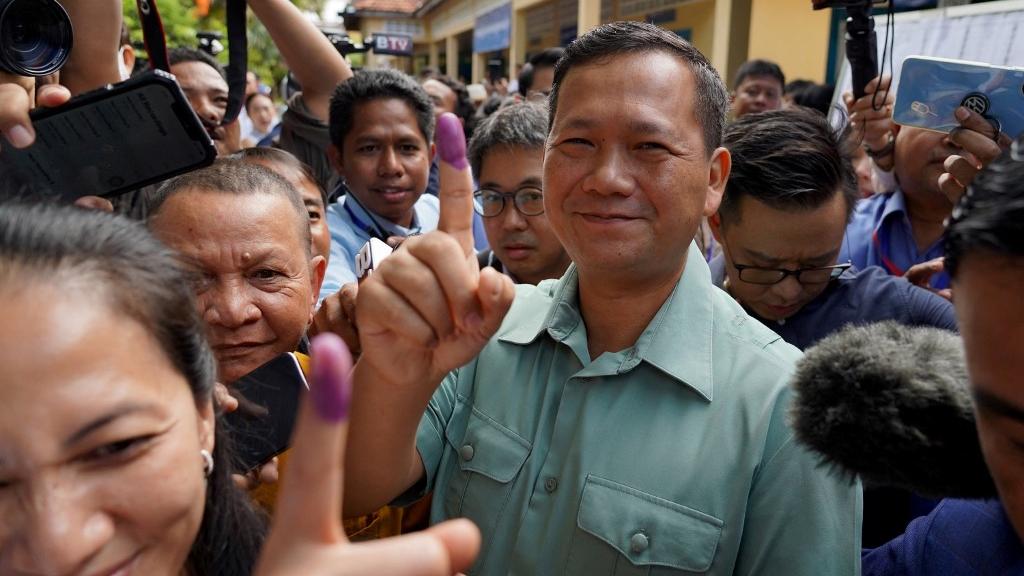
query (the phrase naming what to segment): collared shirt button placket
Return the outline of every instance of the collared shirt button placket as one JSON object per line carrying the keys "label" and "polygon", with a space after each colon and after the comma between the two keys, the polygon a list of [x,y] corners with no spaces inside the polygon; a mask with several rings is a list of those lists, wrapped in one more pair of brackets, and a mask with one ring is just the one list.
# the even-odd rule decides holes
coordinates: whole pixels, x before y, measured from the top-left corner
{"label": "collared shirt button placket", "polygon": [[630,538],[630,549],[633,554],[639,554],[645,551],[649,546],[649,539],[647,535],[642,532],[637,532]]}
{"label": "collared shirt button placket", "polygon": [[554,493],[558,488],[558,478],[550,476],[545,479],[544,484],[544,488],[547,493]]}

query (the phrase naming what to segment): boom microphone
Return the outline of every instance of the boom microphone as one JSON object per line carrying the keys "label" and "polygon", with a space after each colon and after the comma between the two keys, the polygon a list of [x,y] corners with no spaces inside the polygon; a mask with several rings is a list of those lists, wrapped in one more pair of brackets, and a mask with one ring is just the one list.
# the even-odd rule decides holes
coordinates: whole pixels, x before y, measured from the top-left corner
{"label": "boom microphone", "polygon": [[796,395],[790,415],[798,440],[823,457],[824,463],[851,474],[860,475],[866,483],[897,487],[932,497],[984,498],[996,496],[995,488],[984,461],[978,441],[962,343],[957,334],[929,327],[907,327],[891,321],[871,325],[849,327],[827,338],[809,350],[798,365],[793,385]]}

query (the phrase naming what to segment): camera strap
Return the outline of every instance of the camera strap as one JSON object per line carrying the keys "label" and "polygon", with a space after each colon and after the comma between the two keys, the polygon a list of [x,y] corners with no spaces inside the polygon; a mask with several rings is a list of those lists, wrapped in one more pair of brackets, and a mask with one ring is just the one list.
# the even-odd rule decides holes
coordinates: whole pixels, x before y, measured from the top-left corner
{"label": "camera strap", "polygon": [[[229,88],[227,110],[222,124],[229,124],[237,118],[244,104],[248,57],[246,31],[246,0],[226,0],[226,15],[228,35],[229,63],[227,70],[227,81]],[[170,67],[164,30],[155,0],[136,0],[146,48],[150,62],[150,67],[170,72]]]}

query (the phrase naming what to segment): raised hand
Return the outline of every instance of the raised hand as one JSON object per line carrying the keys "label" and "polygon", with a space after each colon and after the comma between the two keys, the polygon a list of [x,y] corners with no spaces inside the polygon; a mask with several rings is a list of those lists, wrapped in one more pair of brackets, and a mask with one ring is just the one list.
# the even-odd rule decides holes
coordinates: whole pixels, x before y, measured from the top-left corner
{"label": "raised hand", "polygon": [[313,368],[309,394],[303,399],[294,433],[288,471],[282,485],[270,533],[257,565],[256,576],[353,576],[386,574],[392,576],[449,576],[470,567],[479,550],[480,533],[468,519],[446,522],[423,532],[401,537],[351,545],[346,538],[341,523],[343,465],[351,387],[351,357],[339,336],[327,333],[316,337],[312,344]]}
{"label": "raised hand", "polygon": [[498,328],[515,295],[510,279],[491,269],[480,270],[474,250],[472,227],[473,212],[472,181],[465,155],[465,141],[460,123],[455,115],[445,114],[439,119],[436,142],[440,156],[441,212],[438,231],[409,238],[360,287],[356,313],[362,347],[362,358],[377,376],[395,384],[425,386],[428,397],[444,375],[474,358]]}
{"label": "raised hand", "polygon": [[37,95],[34,78],[17,76],[0,72],[0,131],[8,144],[18,148],[29,147],[35,141],[35,132],[30,122],[29,113],[35,106],[54,107],[63,104],[71,98],[71,93],[64,87],[58,84],[52,84],[40,87]]}
{"label": "raised hand", "polygon": [[995,126],[978,114],[964,107],[956,109],[955,115],[961,126],[951,131],[949,139],[961,149],[960,153],[947,158],[944,164],[945,171],[939,178],[939,188],[952,203],[956,203],[979,172],[986,166],[1000,156],[1002,152],[1010,146],[1011,140],[1007,134],[997,132]]}

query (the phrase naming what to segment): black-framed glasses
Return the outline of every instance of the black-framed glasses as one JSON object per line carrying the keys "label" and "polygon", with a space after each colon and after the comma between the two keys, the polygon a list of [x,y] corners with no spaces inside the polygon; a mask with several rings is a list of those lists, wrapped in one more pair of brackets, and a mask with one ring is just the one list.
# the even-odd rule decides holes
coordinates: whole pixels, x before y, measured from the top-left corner
{"label": "black-framed glasses", "polygon": [[487,218],[499,216],[504,209],[507,199],[511,199],[516,209],[525,216],[536,216],[544,213],[543,192],[539,187],[529,186],[524,186],[511,193],[507,193],[485,188],[479,190],[474,193],[474,209],[482,216]]}
{"label": "black-framed glasses", "polygon": [[802,268],[794,270],[762,268],[737,264],[732,265],[738,272],[738,278],[742,281],[753,284],[764,285],[773,285],[783,281],[786,277],[793,276],[800,284],[817,284],[826,283],[838,278],[847,270],[853,266],[850,262],[831,266]]}

